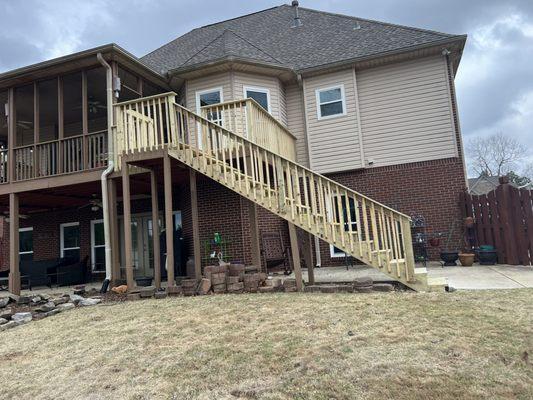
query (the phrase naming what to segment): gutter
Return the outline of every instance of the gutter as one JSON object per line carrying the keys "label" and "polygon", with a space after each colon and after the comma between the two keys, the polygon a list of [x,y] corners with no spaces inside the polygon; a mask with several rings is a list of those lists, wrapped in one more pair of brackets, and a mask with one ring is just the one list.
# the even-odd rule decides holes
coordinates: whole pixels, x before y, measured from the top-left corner
{"label": "gutter", "polygon": [[108,167],[102,172],[101,179],[102,203],[102,209],[104,225],[105,253],[105,266],[106,276],[101,289],[101,293],[105,293],[107,290],[112,277],[112,265],[111,240],[109,214],[108,183],[108,177],[114,170],[113,150],[112,127],[114,123],[113,96],[113,75],[111,67],[99,52],[97,55],[97,59],[106,70],[106,84],[108,128]]}

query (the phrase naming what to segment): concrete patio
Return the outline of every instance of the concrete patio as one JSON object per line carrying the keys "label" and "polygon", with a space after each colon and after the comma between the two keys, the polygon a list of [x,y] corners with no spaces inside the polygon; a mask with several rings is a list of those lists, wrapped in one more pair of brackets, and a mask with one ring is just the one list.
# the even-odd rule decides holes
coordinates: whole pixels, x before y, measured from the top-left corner
{"label": "concrete patio", "polygon": [[[470,267],[454,266],[456,267],[442,267],[440,263],[436,262],[432,262],[427,265],[429,277],[436,278],[447,277],[449,286],[459,290],[502,289],[533,288],[533,266],[524,266],[502,265],[487,266],[477,265]],[[315,281],[318,283],[330,283],[349,282],[358,277],[368,276],[377,282],[386,282],[391,280],[388,276],[373,268],[362,265],[349,266],[348,269],[344,266],[338,267],[315,268]],[[307,270],[303,269],[303,280],[308,281]]]}

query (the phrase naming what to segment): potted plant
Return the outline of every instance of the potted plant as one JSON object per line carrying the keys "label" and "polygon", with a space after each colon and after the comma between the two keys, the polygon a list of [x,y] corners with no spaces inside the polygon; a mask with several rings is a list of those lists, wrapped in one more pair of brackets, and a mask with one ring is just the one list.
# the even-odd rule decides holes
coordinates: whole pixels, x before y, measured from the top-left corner
{"label": "potted plant", "polygon": [[463,267],[469,267],[473,265],[475,257],[475,254],[467,251],[462,251],[464,252],[459,253],[458,257],[460,262]]}
{"label": "potted plant", "polygon": [[455,227],[455,221],[453,221],[452,225],[447,237],[446,243],[445,250],[440,252],[440,257],[444,264],[444,266],[457,266],[456,262],[459,257],[459,252],[455,250],[449,250],[449,247],[450,243]]}
{"label": "potted plant", "polygon": [[480,265],[495,265],[497,262],[497,252],[493,246],[491,245],[481,245],[478,250],[477,253]]}

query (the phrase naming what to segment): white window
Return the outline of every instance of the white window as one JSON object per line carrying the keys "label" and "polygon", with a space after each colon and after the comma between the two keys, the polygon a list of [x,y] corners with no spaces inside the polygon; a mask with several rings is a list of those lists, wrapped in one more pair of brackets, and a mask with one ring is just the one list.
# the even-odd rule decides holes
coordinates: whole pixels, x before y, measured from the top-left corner
{"label": "white window", "polygon": [[60,242],[61,258],[74,258],[79,260],[80,256],[80,231],[79,222],[72,222],[70,223],[65,223],[60,225]]}
{"label": "white window", "polygon": [[346,109],[345,98],[344,85],[337,85],[339,86],[330,87],[316,90],[317,114],[319,120],[322,119],[331,118],[339,116],[346,115]]}
{"label": "white window", "polygon": [[104,223],[102,219],[100,220],[95,220],[91,221],[91,262],[92,270],[98,272],[105,271],[105,244],[104,227]]}
{"label": "white window", "polygon": [[33,254],[33,227],[28,227],[24,228],[19,228],[19,255],[29,255]]}
{"label": "white window", "polygon": [[[342,212],[345,232],[350,232],[348,231],[357,232],[357,220],[355,202],[353,198],[349,198],[349,204],[350,214],[348,215],[347,211],[346,196],[342,195],[340,197],[340,208]],[[339,224],[341,221],[339,210],[339,202],[336,195],[332,197],[333,204],[333,208],[328,198],[327,201],[328,220]],[[330,255],[332,258],[341,257],[345,257],[345,253],[340,249],[330,244]]]}
{"label": "white window", "polygon": [[244,86],[244,98],[251,98],[259,104],[268,112],[270,112],[270,93],[268,89],[264,88]]}
{"label": "white window", "polygon": [[[201,114],[201,108],[207,106],[217,104],[223,102],[223,96],[222,87],[217,87],[219,88],[215,88],[199,91],[196,92],[196,103],[197,113]],[[221,123],[221,114],[216,112],[212,112],[207,114],[207,119],[219,124]]]}

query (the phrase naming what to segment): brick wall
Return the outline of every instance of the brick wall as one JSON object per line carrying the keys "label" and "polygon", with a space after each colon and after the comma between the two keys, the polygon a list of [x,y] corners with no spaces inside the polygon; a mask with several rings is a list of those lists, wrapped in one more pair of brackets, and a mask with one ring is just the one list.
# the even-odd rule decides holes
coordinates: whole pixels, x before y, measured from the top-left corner
{"label": "brick wall", "polygon": [[[450,247],[460,247],[462,234],[460,221],[459,194],[465,187],[463,167],[459,158],[445,159],[339,173],[328,175],[334,180],[393,208],[408,214],[416,213],[425,217],[428,232],[449,232],[452,222],[456,220],[456,226]],[[251,263],[250,226],[247,207],[247,200],[214,181],[199,178],[197,184],[200,233],[203,259],[205,252],[204,241],[212,239],[215,232],[231,242],[227,250],[232,261]],[[34,226],[34,259],[39,260],[59,257],[60,251],[59,225],[62,223],[79,221],[81,234],[81,256],[90,255],[90,220],[101,218],[101,212],[92,212],[89,207],[81,210],[74,209],[37,214],[20,222],[21,227]],[[190,188],[186,185],[174,188],[174,210],[182,211],[183,232],[190,256],[193,252],[191,206],[190,199]],[[261,233],[282,231],[285,245],[289,245],[287,222],[258,206],[259,228]],[[3,233],[0,244],[1,268],[8,269],[8,223],[2,223],[0,228]],[[329,245],[321,241],[322,266],[341,264],[343,259],[331,259]],[[151,208],[150,199],[132,201],[132,213],[150,212]],[[160,210],[164,211],[162,193],[160,193]],[[434,251],[430,254],[434,258],[438,257],[438,251]],[[121,206],[118,214],[122,214]]]}

